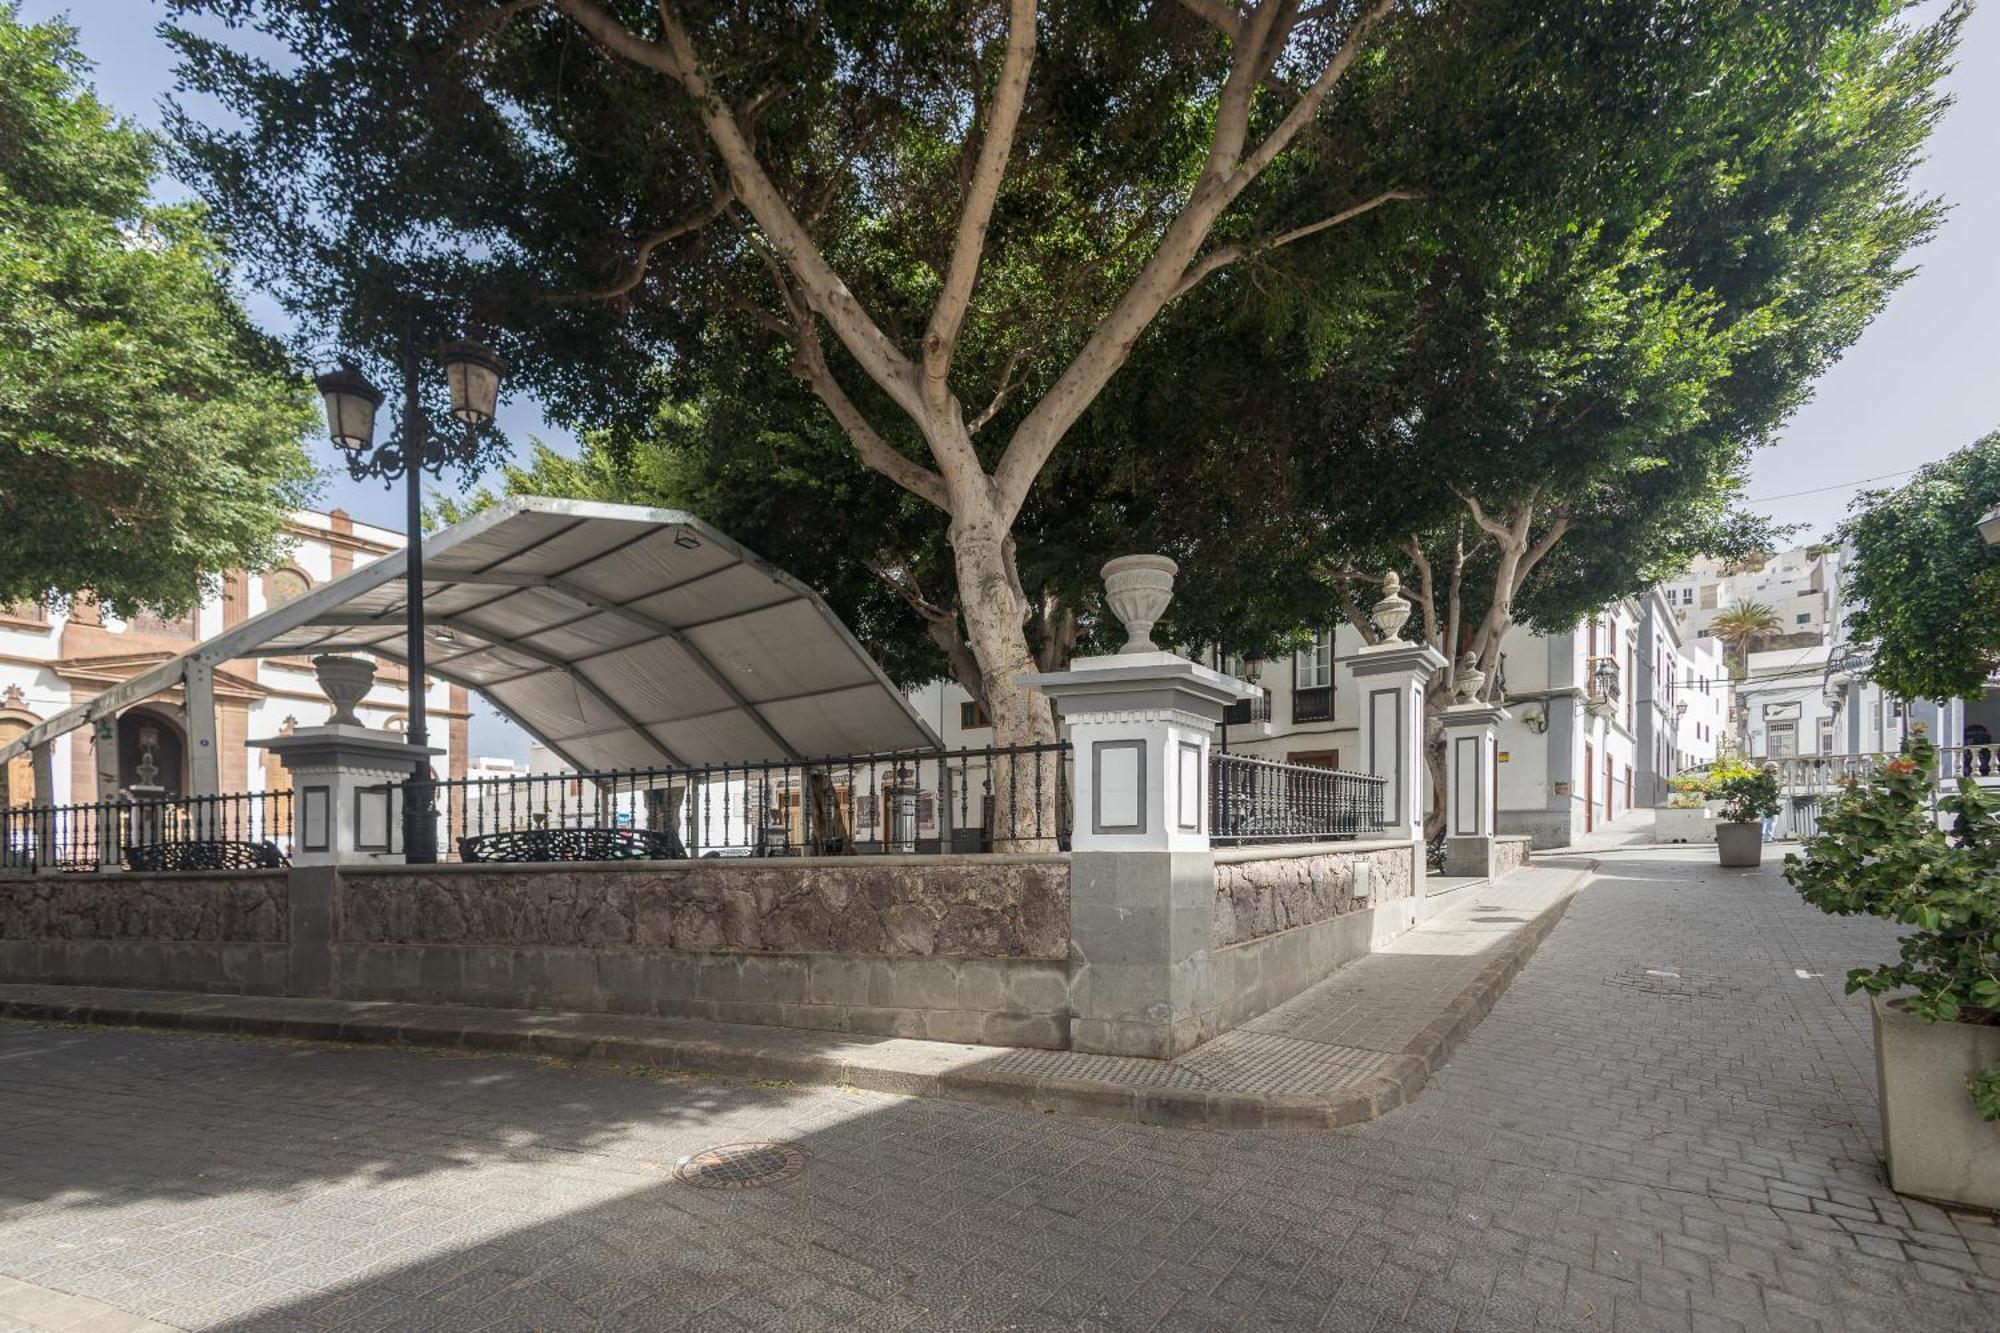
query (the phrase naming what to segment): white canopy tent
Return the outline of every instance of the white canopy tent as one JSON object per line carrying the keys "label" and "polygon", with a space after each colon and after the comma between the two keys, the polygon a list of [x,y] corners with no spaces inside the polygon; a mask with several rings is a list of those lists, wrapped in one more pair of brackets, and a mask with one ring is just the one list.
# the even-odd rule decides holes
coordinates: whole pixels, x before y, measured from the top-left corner
{"label": "white canopy tent", "polygon": [[[941,742],[817,594],[689,514],[636,506],[521,496],[423,539],[427,673],[474,690],[570,764],[581,770],[812,758],[834,754],[941,748]],[[192,794],[213,794],[216,786],[213,669],[234,658],[356,652],[402,662],[407,598],[404,556],[394,552],[239,625],[50,719],[0,748],[0,764],[76,728],[93,725],[149,697],[183,687],[190,726]]]}

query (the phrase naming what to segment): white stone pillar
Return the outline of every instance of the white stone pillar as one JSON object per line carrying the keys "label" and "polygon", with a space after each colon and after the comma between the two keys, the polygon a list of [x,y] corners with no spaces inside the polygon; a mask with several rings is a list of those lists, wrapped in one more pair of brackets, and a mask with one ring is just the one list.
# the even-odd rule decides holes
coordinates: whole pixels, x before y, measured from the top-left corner
{"label": "white stone pillar", "polygon": [[1423,760],[1424,689],[1431,674],[1446,663],[1444,657],[1431,646],[1392,640],[1360,649],[1347,665],[1355,678],[1359,697],[1359,769],[1384,779],[1381,837],[1422,840],[1428,793],[1427,770]]}
{"label": "white stone pillar", "polygon": [[1446,875],[1488,877],[1492,872],[1494,791],[1493,775],[1497,750],[1497,724],[1510,716],[1501,706],[1463,702],[1446,709],[1442,717],[1446,739],[1448,810]]}
{"label": "white stone pillar", "polygon": [[409,780],[415,754],[435,755],[445,752],[437,747],[412,747],[396,733],[343,724],[298,729],[291,734],[248,742],[276,754],[291,775],[294,839],[289,855],[294,866],[385,863],[402,863],[400,785]]}
{"label": "white stone pillar", "polygon": [[1153,646],[1146,634],[1168,602],[1174,565],[1162,557],[1138,556],[1111,561],[1105,568],[1108,600],[1132,636],[1120,654],[1075,660],[1069,670],[1023,678],[1051,698],[1068,726],[1075,768],[1071,869],[1072,952],[1079,963],[1070,1040],[1077,1050],[1163,1058],[1184,1052],[1217,1031],[1217,999],[1207,973],[1216,882],[1208,828],[1211,738],[1226,706],[1255,694],[1253,686]]}

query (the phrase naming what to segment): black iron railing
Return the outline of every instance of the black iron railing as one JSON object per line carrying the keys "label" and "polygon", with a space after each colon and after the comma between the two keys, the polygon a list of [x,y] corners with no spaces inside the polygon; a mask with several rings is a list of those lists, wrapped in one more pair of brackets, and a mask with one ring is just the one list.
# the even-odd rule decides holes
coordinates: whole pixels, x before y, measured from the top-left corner
{"label": "black iron railing", "polygon": [[277,867],[287,863],[295,839],[291,791],[279,791],[151,800],[122,799],[86,804],[11,807],[0,811],[0,872],[31,873],[41,871],[92,872],[112,869],[203,870]]}
{"label": "black iron railing", "polygon": [[1372,775],[1219,753],[1211,756],[1211,841],[1218,845],[1270,842],[1354,839],[1382,827],[1385,779]]}
{"label": "black iron railing", "polygon": [[438,844],[445,859],[509,861],[872,854],[923,854],[1066,850],[1070,842],[1070,746],[1065,742],[1012,747],[845,755],[821,759],[460,779],[433,783],[444,835]]}

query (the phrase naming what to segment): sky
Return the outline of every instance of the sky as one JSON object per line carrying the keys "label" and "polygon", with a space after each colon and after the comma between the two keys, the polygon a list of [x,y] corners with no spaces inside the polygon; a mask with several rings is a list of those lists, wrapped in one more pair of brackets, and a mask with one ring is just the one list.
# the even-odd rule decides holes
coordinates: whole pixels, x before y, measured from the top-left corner
{"label": "sky", "polygon": [[[1792,419],[1776,444],[1755,456],[1746,493],[1751,508],[1805,528],[1801,541],[1820,536],[1840,520],[1858,489],[1888,484],[2000,427],[2000,344],[1993,312],[2000,309],[2000,40],[2000,4],[1987,4],[1972,16],[1947,87],[1957,100],[1934,134],[1928,158],[1911,181],[1917,193],[1941,196],[1952,209],[1939,235],[1913,257],[1919,269],[1847,355],[1818,384],[1812,401]],[[154,29],[162,11],[149,0],[22,0],[22,17],[31,22],[64,15],[77,27],[99,97],[137,123],[157,127],[173,82],[171,53]],[[351,481],[338,469],[332,446],[320,440],[316,452],[331,473],[321,503],[346,509],[360,519],[401,529],[401,491]],[[521,449],[535,436],[570,451],[572,437],[544,420],[532,399],[517,393],[503,400],[500,423]],[[475,753],[524,755],[525,739],[481,705],[472,730]],[[271,302],[248,293],[250,313],[278,333],[289,325]],[[169,199],[186,193],[176,182],[165,181],[159,191]],[[1919,19],[1936,14],[1943,4],[1934,1],[1916,10]]]}

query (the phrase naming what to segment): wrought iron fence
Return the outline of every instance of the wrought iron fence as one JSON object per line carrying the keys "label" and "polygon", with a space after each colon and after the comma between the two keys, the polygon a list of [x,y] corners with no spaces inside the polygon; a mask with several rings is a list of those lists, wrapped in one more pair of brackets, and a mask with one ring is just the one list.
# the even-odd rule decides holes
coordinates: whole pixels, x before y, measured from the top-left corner
{"label": "wrought iron fence", "polygon": [[522,861],[871,854],[921,854],[1067,850],[1070,826],[1069,745],[1065,742],[1013,747],[842,755],[810,760],[538,774],[434,781],[445,859]]}
{"label": "wrought iron fence", "polygon": [[275,867],[287,864],[296,834],[290,790],[139,801],[128,799],[67,805],[19,806],[0,810],[0,872],[29,873],[41,871],[94,872],[111,869],[206,870]]}
{"label": "wrought iron fence", "polygon": [[1385,779],[1373,775],[1255,758],[1241,755],[1215,753],[1211,759],[1210,841],[1219,845],[1265,842],[1355,839],[1382,827]]}

